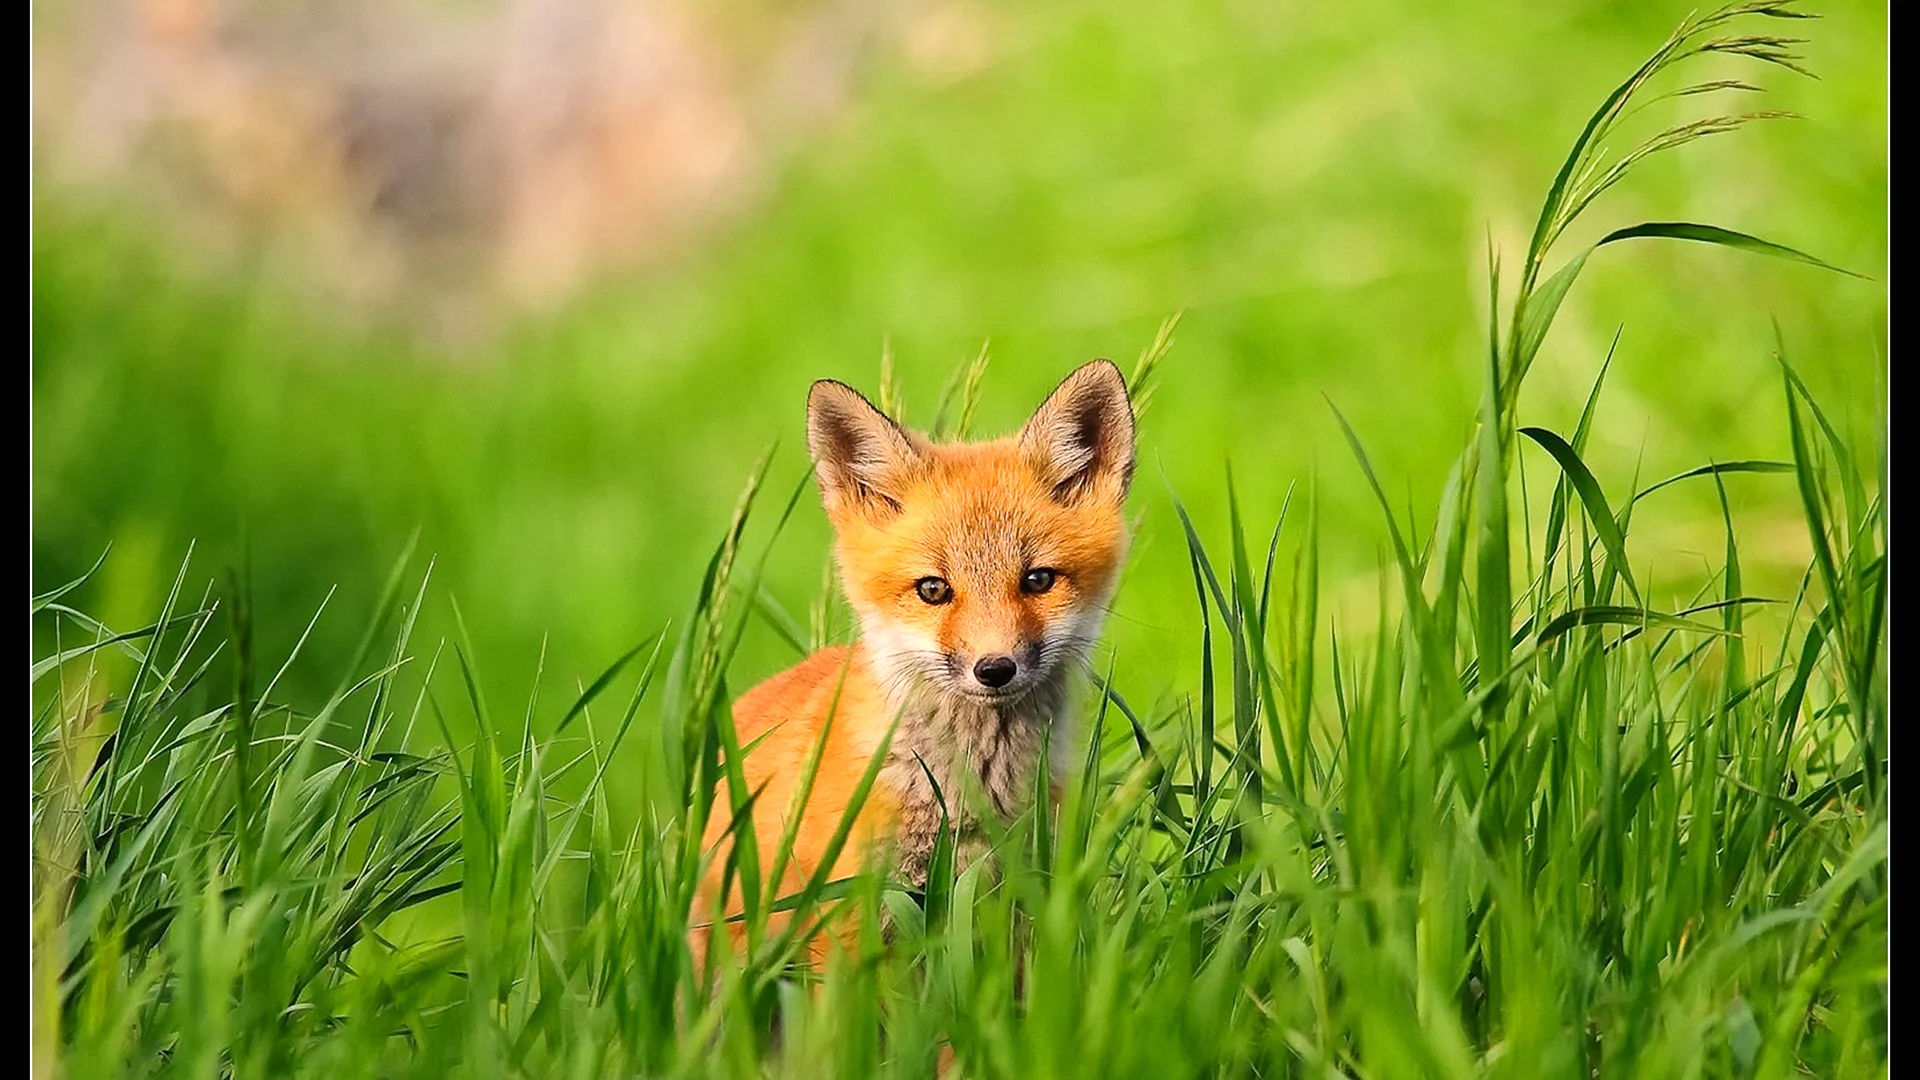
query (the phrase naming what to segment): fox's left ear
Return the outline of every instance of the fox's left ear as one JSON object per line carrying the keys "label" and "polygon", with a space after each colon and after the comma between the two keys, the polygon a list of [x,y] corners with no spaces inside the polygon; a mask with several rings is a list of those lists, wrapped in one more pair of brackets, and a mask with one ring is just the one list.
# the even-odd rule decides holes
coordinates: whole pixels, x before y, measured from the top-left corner
{"label": "fox's left ear", "polygon": [[1051,393],[1023,428],[1018,438],[1022,449],[1052,485],[1054,497],[1065,504],[1096,497],[1118,503],[1126,497],[1135,463],[1135,426],[1124,378],[1112,361],[1101,359],[1085,364],[1073,372]]}

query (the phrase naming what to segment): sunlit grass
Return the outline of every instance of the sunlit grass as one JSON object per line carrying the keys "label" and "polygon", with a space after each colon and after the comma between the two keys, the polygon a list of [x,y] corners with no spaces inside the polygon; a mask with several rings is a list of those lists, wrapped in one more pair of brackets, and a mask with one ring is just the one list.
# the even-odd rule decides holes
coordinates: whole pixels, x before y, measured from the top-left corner
{"label": "sunlit grass", "polygon": [[[996,858],[959,871],[939,854],[924,889],[869,876],[773,895],[782,850],[733,856],[750,893],[746,953],[713,973],[696,970],[685,944],[707,815],[751,811],[727,778],[740,753],[727,716],[733,656],[749,623],[817,638],[760,589],[763,559],[803,490],[764,490],[761,464],[680,620],[578,686],[535,677],[525,702],[490,699],[464,628],[443,643],[416,641],[416,619],[441,600],[421,559],[399,559],[332,694],[289,704],[277,691],[295,657],[258,656],[244,586],[215,603],[183,566],[147,628],[117,635],[48,592],[32,602],[53,651],[33,664],[36,1057],[73,1075],[929,1076],[944,1042],[964,1076],[1877,1076],[1887,1072],[1885,566],[1881,447],[1848,440],[1779,353],[1777,457],[1699,463],[1673,485],[1783,484],[1796,491],[1812,560],[1790,595],[1751,595],[1730,507],[1707,584],[1682,605],[1658,604],[1634,540],[1661,478],[1595,475],[1584,449],[1607,410],[1604,366],[1577,424],[1562,432],[1526,423],[1519,390],[1591,248],[1565,251],[1553,241],[1632,150],[1607,146],[1611,118],[1650,80],[1708,50],[1776,61],[1779,5],[1760,2],[1689,22],[1596,116],[1546,200],[1529,247],[1492,279],[1479,422],[1421,528],[1367,455],[1367,430],[1342,424],[1352,455],[1297,486],[1277,521],[1250,521],[1230,494],[1228,528],[1210,535],[1178,506],[1194,585],[1187,619],[1200,676],[1177,697],[1134,701],[1128,687],[1164,681],[1168,657],[1103,655],[1083,703],[1088,739],[1058,814],[1021,817],[996,837]],[[1324,599],[1322,497],[1337,484],[1379,502],[1389,556],[1369,625],[1336,621]],[[799,927],[856,910],[865,929],[859,955],[820,974],[800,968],[801,939],[768,919],[785,908]],[[1667,223],[1607,230],[1608,240],[1666,237],[1795,255],[1724,229]],[[961,431],[973,415],[981,365],[966,364],[935,411]],[[1136,381],[1179,377],[1163,333],[1135,368]],[[616,814],[611,788],[641,795]]]}

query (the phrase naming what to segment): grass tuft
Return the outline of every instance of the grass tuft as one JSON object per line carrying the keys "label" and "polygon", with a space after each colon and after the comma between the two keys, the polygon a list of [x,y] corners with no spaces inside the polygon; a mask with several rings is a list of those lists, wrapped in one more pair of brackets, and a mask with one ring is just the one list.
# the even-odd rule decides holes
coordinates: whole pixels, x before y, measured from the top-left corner
{"label": "grass tuft", "polygon": [[[1607,137],[1656,76],[1710,52],[1799,72],[1792,39],[1730,30],[1743,19],[1805,15],[1769,0],[1690,19],[1595,112],[1554,181],[1508,297],[1496,268],[1479,420],[1440,499],[1430,539],[1397,514],[1355,428],[1339,420],[1392,541],[1373,626],[1335,625],[1321,589],[1318,479],[1254,531],[1231,487],[1226,535],[1207,538],[1175,500],[1194,577],[1199,681],[1183,698],[1137,709],[1124,692],[1157,658],[1106,656],[1085,707],[1091,731],[1059,814],[990,827],[997,858],[956,873],[949,836],[918,893],[872,872],[781,893],[793,837],[756,851],[727,674],[744,627],[758,619],[797,647],[826,638],[824,607],[806,632],[759,585],[764,559],[806,487],[795,486],[755,561],[744,544],[769,464],[756,467],[677,629],[636,645],[556,704],[536,672],[517,731],[483,695],[470,642],[416,643],[415,622],[434,594],[409,551],[390,575],[352,666],[317,706],[275,697],[300,647],[271,666],[255,654],[245,584],[193,601],[185,562],[148,625],[120,633],[61,602],[80,581],[31,599],[53,649],[31,663],[34,1055],[63,1076],[928,1076],[945,1046],[965,1076],[1876,1077],[1887,1073],[1887,736],[1884,455],[1843,439],[1779,348],[1787,422],[1777,459],[1710,462],[1654,484],[1597,476],[1584,459],[1605,366],[1570,437],[1518,422],[1520,389],[1581,266],[1600,245],[1636,237],[1682,238],[1815,263],[1818,259],[1712,225],[1653,223],[1618,228],[1542,277],[1556,241],[1640,160],[1765,114],[1704,118],[1609,159]],[[1633,547],[1635,511],[1649,494],[1686,482],[1714,483],[1725,526],[1714,580],[1676,611],[1655,611]],[[1746,596],[1729,483],[1793,483],[1814,555],[1794,597]],[[745,896],[744,947],[729,966],[697,967],[685,941],[714,813],[740,838],[724,870]],[[806,971],[803,938],[849,912],[865,927],[853,962]],[[935,428],[964,436],[987,360],[985,345],[942,393]],[[1516,435],[1545,450],[1558,472],[1540,529],[1530,517]],[[1144,406],[1178,319],[1164,321],[1130,377]],[[629,821],[611,809],[617,750],[619,781],[645,794]],[[222,650],[236,661],[230,687],[204,678]],[[1688,84],[1681,97],[1752,87],[1725,79]],[[887,347],[882,402],[899,406]],[[613,725],[595,711],[625,696]]]}

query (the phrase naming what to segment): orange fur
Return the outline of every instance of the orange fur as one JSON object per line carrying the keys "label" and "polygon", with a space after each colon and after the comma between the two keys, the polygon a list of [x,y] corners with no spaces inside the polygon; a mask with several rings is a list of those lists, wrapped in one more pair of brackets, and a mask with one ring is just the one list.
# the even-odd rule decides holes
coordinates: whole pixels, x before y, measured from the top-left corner
{"label": "orange fur", "polygon": [[[763,873],[767,871],[787,825],[788,812],[807,761],[824,728],[828,738],[776,896],[798,892],[818,868],[851,801],[867,763],[884,738],[890,715],[872,682],[854,676],[862,665],[849,664],[851,649],[841,645],[816,652],[801,663],[758,684],[734,702],[733,712],[740,745],[758,743],[742,762],[749,792],[759,791],[752,822]],[[858,872],[875,838],[884,835],[891,818],[886,791],[875,789],[865,801],[855,827],[834,864],[831,876],[836,879]],[[702,849],[712,851],[720,844],[730,823],[728,795],[723,784],[708,823]],[[700,920],[712,916],[724,852],[716,852],[703,890]],[[697,958],[706,956],[710,930],[700,925],[693,932]],[[730,891],[723,915],[737,915],[742,910],[737,879]],[[775,931],[786,925],[787,915],[777,912],[768,920]],[[736,922],[730,926],[737,950],[745,938]],[[824,958],[824,941],[809,949],[814,962]]]}
{"label": "orange fur", "polygon": [[[921,883],[941,811],[928,775],[937,783],[965,858],[980,854],[979,815],[1011,816],[1023,810],[1043,769],[1057,798],[1059,772],[1041,749],[1066,750],[1066,690],[1090,648],[1117,580],[1127,541],[1122,511],[1133,465],[1133,422],[1123,380],[1112,364],[1098,360],[1069,376],[1017,436],[983,443],[937,445],[894,424],[848,387],[817,383],[809,402],[809,442],[830,521],[843,588],[861,623],[861,641],[823,650],[750,690],[732,708],[740,745],[754,745],[741,762],[749,791],[758,791],[751,822],[764,874],[783,838],[807,759],[824,734],[826,744],[776,896],[798,891],[828,857],[831,842],[874,755],[893,732],[886,760],[828,877],[847,877],[884,855],[909,880]],[[696,919],[739,912],[738,885],[717,896],[724,851],[715,851]],[[723,790],[706,832],[708,849],[722,845],[730,822]],[[695,955],[705,957],[710,931],[694,928]],[[816,940],[808,955],[822,961],[832,942]],[[843,920],[834,938],[849,944],[855,927]],[[1001,683],[981,671],[994,663],[1009,672]]]}

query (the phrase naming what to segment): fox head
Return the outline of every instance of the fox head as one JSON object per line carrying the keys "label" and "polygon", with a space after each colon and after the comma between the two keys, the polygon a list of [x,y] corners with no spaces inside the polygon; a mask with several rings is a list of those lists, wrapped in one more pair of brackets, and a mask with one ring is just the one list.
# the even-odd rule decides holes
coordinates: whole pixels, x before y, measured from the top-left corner
{"label": "fox head", "polygon": [[923,690],[1009,708],[1040,689],[1059,686],[1097,637],[1127,546],[1123,509],[1134,466],[1134,420],[1123,377],[1113,363],[1099,359],[1072,372],[1014,437],[987,442],[939,444],[901,427],[844,383],[815,382],[809,397],[808,442],[828,516],[836,534],[835,554],[845,591],[860,620],[865,646],[892,697]]}

